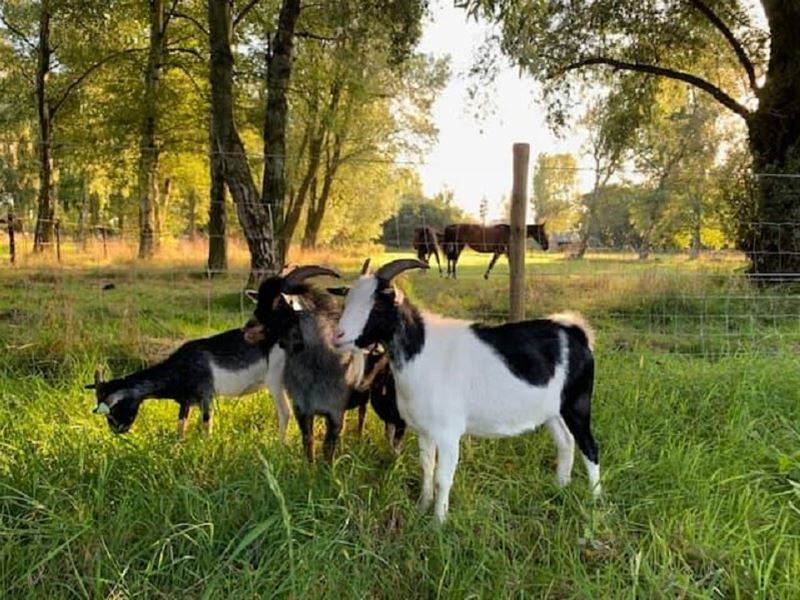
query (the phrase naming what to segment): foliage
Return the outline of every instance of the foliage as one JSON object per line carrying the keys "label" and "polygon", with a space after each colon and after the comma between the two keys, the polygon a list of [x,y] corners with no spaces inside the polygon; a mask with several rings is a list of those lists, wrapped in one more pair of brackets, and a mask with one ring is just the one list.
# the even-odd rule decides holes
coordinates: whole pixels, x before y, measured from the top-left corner
{"label": "foliage", "polygon": [[409,188],[399,196],[397,212],[382,224],[382,233],[380,241],[388,247],[409,246],[414,237],[414,229],[423,226],[431,226],[441,231],[448,225],[454,223],[467,223],[475,221],[461,209],[453,204],[454,197],[452,190],[444,190],[431,197],[426,197],[422,192],[418,181],[412,178],[408,184]]}
{"label": "foliage", "polygon": [[557,233],[570,231],[574,226],[577,220],[578,186],[578,165],[575,156],[571,154],[553,154],[539,153],[534,169],[533,180],[532,212],[537,222],[547,222],[548,232]]}

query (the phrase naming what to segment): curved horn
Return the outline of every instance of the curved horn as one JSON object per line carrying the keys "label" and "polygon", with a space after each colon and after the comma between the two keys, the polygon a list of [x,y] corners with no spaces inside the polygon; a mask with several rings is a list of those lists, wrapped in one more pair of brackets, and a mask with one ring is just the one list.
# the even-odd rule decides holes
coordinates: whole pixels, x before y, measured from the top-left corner
{"label": "curved horn", "polygon": [[416,268],[423,269],[430,268],[426,264],[416,259],[398,259],[381,266],[375,274],[376,277],[389,281],[401,273],[407,270]]}
{"label": "curved horn", "polygon": [[364,262],[361,269],[360,274],[365,276],[368,272],[371,259],[367,258]]}
{"label": "curved horn", "polygon": [[97,367],[95,371],[94,380],[96,386],[102,383],[102,371],[101,367]]}
{"label": "curved horn", "polygon": [[284,276],[284,288],[302,283],[307,278],[324,275],[339,278],[341,276],[336,272],[328,268],[317,266],[301,266],[296,268]]}

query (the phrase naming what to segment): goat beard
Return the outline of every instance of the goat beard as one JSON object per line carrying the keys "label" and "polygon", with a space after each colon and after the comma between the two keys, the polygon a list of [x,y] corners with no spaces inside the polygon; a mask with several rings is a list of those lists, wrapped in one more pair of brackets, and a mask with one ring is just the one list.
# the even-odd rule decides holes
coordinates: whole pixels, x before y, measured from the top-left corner
{"label": "goat beard", "polygon": [[365,360],[364,353],[359,349],[354,352],[343,355],[341,359],[342,363],[346,368],[345,378],[348,384],[353,387],[358,389],[362,383],[365,375]]}

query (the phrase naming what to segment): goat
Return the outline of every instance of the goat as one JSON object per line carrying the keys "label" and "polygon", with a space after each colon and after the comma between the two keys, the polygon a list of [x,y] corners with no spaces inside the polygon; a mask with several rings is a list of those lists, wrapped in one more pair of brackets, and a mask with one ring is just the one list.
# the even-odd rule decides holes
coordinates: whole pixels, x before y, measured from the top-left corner
{"label": "goat", "polygon": [[278,412],[280,439],[284,440],[290,412],[283,385],[285,352],[274,344],[265,352],[247,343],[241,330],[235,329],[211,337],[190,341],[181,346],[165,360],[145,369],[111,381],[103,381],[99,369],[95,374],[95,383],[84,387],[95,390],[97,403],[93,412],[105,416],[112,431],[116,433],[126,433],[136,419],[141,403],[148,398],[174,399],[179,405],[177,433],[180,440],[185,434],[192,405],[201,406],[203,423],[209,434],[212,428],[211,404],[214,395],[241,396],[268,387]]}
{"label": "goat", "polygon": [[593,332],[578,315],[557,315],[542,319],[492,326],[445,318],[421,312],[392,285],[392,279],[407,269],[428,268],[418,260],[400,259],[382,266],[374,275],[364,274],[355,282],[346,297],[336,336],[336,346],[344,352],[378,343],[386,346],[397,388],[397,402],[400,415],[418,434],[423,479],[420,506],[427,511],[434,499],[434,464],[437,488],[435,514],[441,523],[447,518],[450,491],[459,455],[460,438],[466,434],[481,437],[513,436],[547,424],[557,447],[557,483],[567,485],[571,475],[575,440],[583,454],[593,494],[600,494],[598,451],[590,429],[590,405],[594,381]]}
{"label": "goat", "polygon": [[309,463],[314,463],[313,421],[316,414],[325,417],[327,426],[323,449],[325,460],[331,462],[342,427],[352,388],[360,376],[360,370],[353,361],[364,355],[360,352],[345,360],[333,347],[333,333],[338,312],[329,293],[304,283],[310,277],[325,275],[339,277],[338,273],[323,267],[305,266],[296,268],[283,276],[272,276],[262,282],[258,291],[248,290],[247,295],[257,303],[252,317],[243,328],[245,338],[249,343],[258,345],[266,350],[277,344],[286,351],[284,378],[286,388],[292,400],[295,416],[302,434],[304,450]]}
{"label": "goat", "polygon": [[[456,278],[456,266],[465,245],[480,253],[489,253],[493,254],[492,258],[484,275],[484,280],[488,278],[493,267],[500,256],[508,253],[510,238],[510,224],[501,224],[485,226],[476,224],[455,224],[445,227],[443,245],[447,261],[447,275]],[[549,246],[544,223],[540,224],[531,224],[526,226],[526,238],[531,238],[538,242],[543,250],[547,251]]]}
{"label": "goat", "polygon": [[443,274],[441,267],[439,255],[440,245],[443,239],[443,233],[430,226],[422,226],[414,229],[412,246],[417,253],[418,259],[428,265],[431,254],[435,256],[440,276]]}

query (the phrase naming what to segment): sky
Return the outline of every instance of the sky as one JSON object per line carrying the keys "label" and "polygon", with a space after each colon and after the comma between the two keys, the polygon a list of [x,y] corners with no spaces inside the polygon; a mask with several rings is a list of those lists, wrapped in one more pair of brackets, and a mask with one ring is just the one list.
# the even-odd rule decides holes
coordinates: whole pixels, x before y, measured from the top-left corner
{"label": "sky", "polygon": [[579,152],[582,140],[578,134],[570,133],[563,139],[557,139],[545,124],[544,108],[536,104],[537,85],[530,78],[520,77],[518,70],[509,66],[503,69],[496,81],[495,110],[488,118],[477,120],[468,106],[469,70],[476,50],[490,29],[489,25],[468,20],[465,10],[453,8],[451,0],[435,0],[431,5],[432,18],[426,23],[419,51],[438,56],[450,55],[451,79],[434,106],[434,119],[439,131],[438,141],[425,158],[425,164],[418,167],[425,193],[431,195],[445,188],[453,189],[455,203],[477,217],[481,198],[486,196],[489,202],[489,219],[501,217],[501,197],[510,193],[512,177],[512,145],[516,142],[528,142],[531,147],[531,170],[538,152]]}

